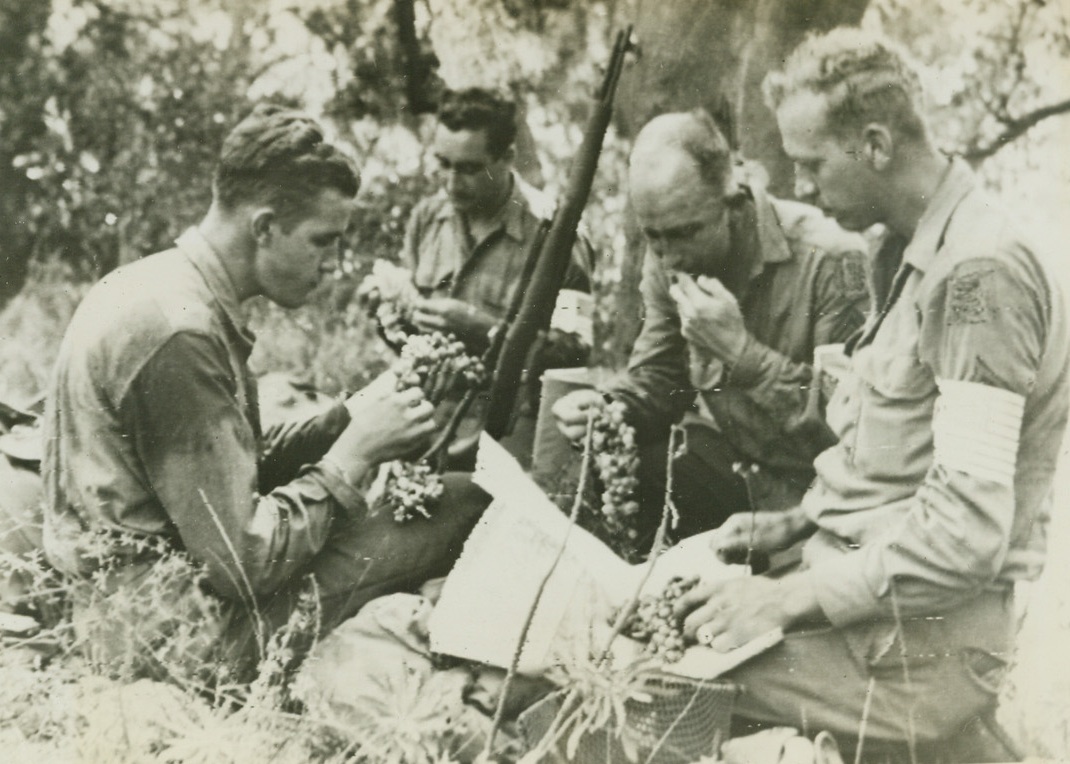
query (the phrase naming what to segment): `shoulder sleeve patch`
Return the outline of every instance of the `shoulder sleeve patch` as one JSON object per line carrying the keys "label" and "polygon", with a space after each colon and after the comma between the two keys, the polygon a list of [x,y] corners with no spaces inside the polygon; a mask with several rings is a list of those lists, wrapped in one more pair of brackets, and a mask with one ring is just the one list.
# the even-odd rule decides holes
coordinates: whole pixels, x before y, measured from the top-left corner
{"label": "shoulder sleeve patch", "polygon": [[991,311],[990,298],[986,289],[985,278],[992,270],[982,270],[965,273],[952,277],[949,283],[947,301],[947,324],[979,324],[989,322]]}
{"label": "shoulder sleeve patch", "polygon": [[840,292],[845,296],[852,297],[866,294],[868,290],[866,269],[863,260],[859,257],[844,255],[839,258],[837,284]]}

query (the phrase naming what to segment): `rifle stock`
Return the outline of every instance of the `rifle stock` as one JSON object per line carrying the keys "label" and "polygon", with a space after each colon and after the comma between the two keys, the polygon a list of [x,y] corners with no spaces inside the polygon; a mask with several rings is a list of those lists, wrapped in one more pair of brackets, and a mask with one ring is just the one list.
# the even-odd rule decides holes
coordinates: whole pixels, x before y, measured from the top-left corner
{"label": "rifle stock", "polygon": [[577,227],[588,199],[606,131],[612,116],[612,105],[631,34],[631,26],[618,34],[602,84],[592,102],[592,111],[585,128],[583,140],[570,171],[565,194],[555,213],[529,277],[518,284],[519,308],[506,326],[496,358],[490,358],[494,366],[484,430],[496,440],[509,433],[514,420],[513,413],[523,380],[531,346],[549,326],[559,292],[567,271],[577,232]]}

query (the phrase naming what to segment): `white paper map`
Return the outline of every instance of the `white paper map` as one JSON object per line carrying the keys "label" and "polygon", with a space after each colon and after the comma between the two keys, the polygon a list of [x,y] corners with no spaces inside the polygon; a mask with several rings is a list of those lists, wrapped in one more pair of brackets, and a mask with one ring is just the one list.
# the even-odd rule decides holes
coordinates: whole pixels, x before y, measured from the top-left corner
{"label": "white paper map", "polygon": [[[528,631],[519,667],[522,673],[540,673],[555,664],[602,648],[610,632],[609,622],[615,610],[628,601],[645,575],[647,565],[628,565],[589,532],[569,524],[568,517],[559,510],[502,447],[486,434],[481,436],[474,480],[494,499],[466,542],[462,555],[447,579],[429,623],[431,647],[434,651],[501,667],[509,666],[530,610],[543,579],[567,538],[561,560],[547,582]],[[723,565],[710,551],[705,534],[688,539],[659,557],[643,592],[658,592],[673,575],[700,575],[708,581],[742,574],[743,567]],[[680,662],[666,665],[665,670],[698,678],[714,678],[782,639],[779,629],[734,651],[720,653],[702,645],[689,648]],[[626,661],[640,654],[640,644],[619,636],[614,643],[614,654]]]}

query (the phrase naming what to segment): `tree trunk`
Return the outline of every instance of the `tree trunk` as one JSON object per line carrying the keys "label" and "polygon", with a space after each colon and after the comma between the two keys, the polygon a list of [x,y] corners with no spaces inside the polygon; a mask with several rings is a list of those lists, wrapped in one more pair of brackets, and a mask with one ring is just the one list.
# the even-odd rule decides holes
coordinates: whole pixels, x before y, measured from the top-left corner
{"label": "tree trunk", "polygon": [[[618,125],[624,135],[633,136],[652,117],[667,112],[704,107],[721,123],[731,143],[748,159],[759,161],[768,174],[770,190],[780,195],[791,195],[792,168],[781,148],[776,123],[762,100],[761,83],[768,71],[777,67],[808,32],[826,30],[844,24],[858,24],[869,0],[751,0],[633,0],[632,10],[639,55],[622,77],[617,105]],[[629,243],[618,299],[615,348],[630,348],[642,322],[638,289],[643,243],[631,225]],[[625,16],[626,7],[617,8]]]}
{"label": "tree trunk", "polygon": [[431,83],[433,72],[433,58],[423,51],[415,26],[415,10],[413,0],[394,0],[393,9],[404,70],[402,76],[405,86],[407,103],[410,114],[416,116],[434,111],[435,105],[431,90]]}

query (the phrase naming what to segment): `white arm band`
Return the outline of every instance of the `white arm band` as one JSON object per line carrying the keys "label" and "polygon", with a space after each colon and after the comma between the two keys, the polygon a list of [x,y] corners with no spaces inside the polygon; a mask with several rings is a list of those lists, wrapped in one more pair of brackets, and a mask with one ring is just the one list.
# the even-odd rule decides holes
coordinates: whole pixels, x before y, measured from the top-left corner
{"label": "white arm band", "polygon": [[1009,486],[1013,485],[1021,424],[1024,410],[1024,397],[1012,392],[978,383],[952,380],[937,380],[939,395],[936,401],[933,419],[934,459],[937,464],[983,479]]}

